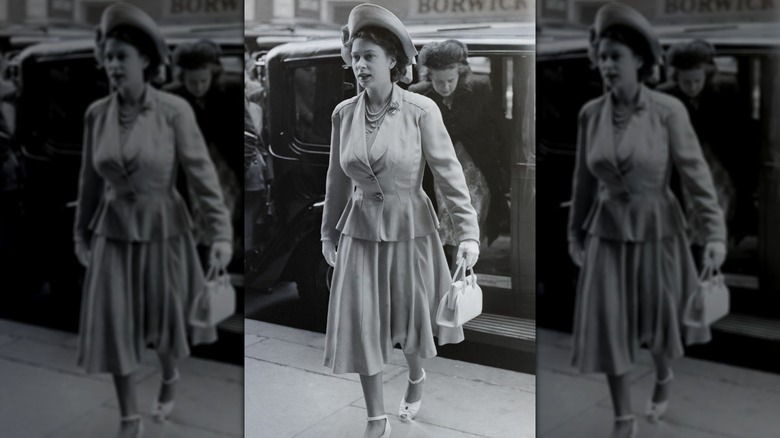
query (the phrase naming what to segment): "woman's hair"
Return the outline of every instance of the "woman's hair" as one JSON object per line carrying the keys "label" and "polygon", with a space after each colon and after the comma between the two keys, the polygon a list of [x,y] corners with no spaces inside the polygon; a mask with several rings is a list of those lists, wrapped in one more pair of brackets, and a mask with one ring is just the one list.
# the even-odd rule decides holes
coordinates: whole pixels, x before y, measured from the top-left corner
{"label": "woman's hair", "polygon": [[629,47],[635,55],[639,56],[643,61],[642,65],[638,70],[638,79],[643,82],[651,78],[658,61],[655,59],[650,46],[646,39],[637,31],[630,27],[622,25],[614,25],[604,30],[597,37],[591,30],[591,37],[589,49],[590,58],[594,65],[598,65],[598,51],[600,42],[604,39],[609,39],[623,44]]}
{"label": "woman's hair", "polygon": [[366,26],[354,33],[345,45],[348,51],[350,51],[355,40],[359,38],[367,40],[376,44],[383,48],[388,56],[395,58],[396,62],[394,66],[390,70],[392,82],[396,82],[405,75],[409,60],[398,37],[390,31],[384,28],[376,26]]}
{"label": "woman's hair", "polygon": [[203,39],[193,43],[184,43],[177,46],[173,53],[173,62],[180,70],[178,79],[182,80],[182,76],[185,70],[195,70],[205,68],[210,68],[212,73],[213,79],[217,79],[224,69],[220,60],[221,52],[220,47],[215,43],[209,40]]}
{"label": "woman's hair", "polygon": [[708,79],[712,77],[716,72],[717,68],[713,60],[715,53],[713,46],[709,43],[701,39],[697,39],[688,42],[678,43],[671,46],[667,53],[667,58],[670,66],[674,68],[675,73],[680,70],[688,70],[700,68],[704,69]]}
{"label": "woman's hair", "polygon": [[106,41],[110,39],[114,39],[133,46],[139,53],[147,58],[149,62],[148,66],[144,70],[144,79],[148,81],[158,76],[159,68],[163,61],[159,55],[154,41],[151,36],[136,27],[127,25],[119,25],[114,28],[98,41],[98,48],[100,53],[104,53]]}
{"label": "woman's hair", "polygon": [[458,73],[461,77],[468,75],[471,71],[467,61],[468,53],[467,45],[457,40],[451,39],[441,42],[435,42],[427,44],[422,48],[418,56],[419,63],[418,68],[421,78],[425,80],[430,80],[430,70],[443,70],[457,67]]}

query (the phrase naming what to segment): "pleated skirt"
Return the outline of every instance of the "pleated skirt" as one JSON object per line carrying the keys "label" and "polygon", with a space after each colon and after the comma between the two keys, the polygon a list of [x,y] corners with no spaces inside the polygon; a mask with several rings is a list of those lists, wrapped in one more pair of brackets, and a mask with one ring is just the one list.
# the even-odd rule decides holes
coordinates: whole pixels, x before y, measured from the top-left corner
{"label": "pleated skirt", "polygon": [[327,325],[324,364],[336,373],[358,373],[362,375],[373,375],[381,371],[390,358],[395,345],[399,344],[405,354],[418,354],[422,359],[437,355],[434,336],[438,338],[439,345],[461,342],[464,338],[462,328],[439,327],[435,322],[436,309],[441,298],[446,293],[452,280],[438,232],[409,241],[391,242],[378,242],[356,239],[342,234],[338,247],[337,260],[332,280]]}
{"label": "pleated skirt", "polygon": [[93,236],[91,261],[86,273],[81,306],[78,363],[89,373],[106,372],[119,375],[131,374],[141,363],[145,349],[150,346],[159,353],[181,358],[189,355],[188,335],[193,345],[216,341],[216,328],[193,328],[187,323],[188,312],[194,299],[204,286],[204,276],[193,238],[189,233],[167,239],[147,242],[129,242],[110,239],[97,235]]}
{"label": "pleated skirt", "polygon": [[601,239],[590,234],[585,242],[585,257],[578,281],[573,334],[573,365],[584,373],[596,372],[619,375],[629,371],[635,362],[640,348],[646,347],[654,354],[663,354],[670,358],[681,357],[684,353],[684,344],[704,343],[710,340],[709,328],[691,329],[682,324],[684,305],[697,286],[698,276],[685,233],[681,233],[664,239],[642,242],[621,242]]}

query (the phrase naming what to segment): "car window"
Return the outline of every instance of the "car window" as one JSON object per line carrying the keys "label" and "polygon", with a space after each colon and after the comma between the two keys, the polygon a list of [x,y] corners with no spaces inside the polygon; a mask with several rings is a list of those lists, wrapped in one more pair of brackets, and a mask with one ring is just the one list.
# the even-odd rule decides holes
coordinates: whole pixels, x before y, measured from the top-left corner
{"label": "car window", "polygon": [[[19,104],[23,106],[20,116],[29,120],[18,120],[30,129],[32,138],[38,138],[41,142],[59,150],[78,152],[82,146],[83,116],[88,106],[97,99],[108,94],[109,87],[105,73],[98,68],[90,53],[90,57],[50,60],[34,65],[28,65],[34,69],[25,74],[22,85],[24,94]],[[36,84],[28,89],[25,84]],[[78,94],[72,91],[79,90]]]}
{"label": "car window", "polygon": [[573,152],[576,147],[576,129],[570,129],[576,127],[579,111],[586,102],[602,94],[602,85],[597,71],[591,67],[589,59],[584,57],[538,62],[537,67],[537,106],[539,114],[537,121],[537,134],[540,141],[545,147],[565,152]]}
{"label": "car window", "polygon": [[338,62],[328,62],[291,68],[288,76],[292,82],[291,87],[293,94],[291,109],[293,113],[295,139],[302,143],[324,147],[329,147],[330,143],[331,121],[331,114],[338,103],[356,94],[352,73],[342,67],[343,63],[339,58]]}

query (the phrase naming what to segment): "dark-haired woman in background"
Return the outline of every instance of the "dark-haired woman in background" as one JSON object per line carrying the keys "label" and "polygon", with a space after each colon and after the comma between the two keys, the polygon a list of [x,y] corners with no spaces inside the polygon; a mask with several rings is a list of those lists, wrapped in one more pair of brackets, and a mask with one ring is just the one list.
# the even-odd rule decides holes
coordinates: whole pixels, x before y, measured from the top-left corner
{"label": "dark-haired woman in background", "polygon": [[[758,162],[757,148],[745,148],[740,145],[757,144],[753,132],[748,126],[749,120],[748,115],[742,112],[738,94],[734,87],[717,80],[718,69],[714,61],[715,51],[712,45],[702,39],[672,44],[667,53],[667,60],[672,69],[670,82],[659,86],[659,90],[670,94],[679,99],[685,106],[707,162],[711,170],[721,206],[725,213],[730,240],[736,243],[749,232],[751,222],[756,223],[752,194],[755,190],[757,169],[752,164]],[[691,223],[690,236],[692,245],[701,248],[705,243],[706,236],[701,234],[700,220],[690,196],[685,194],[685,209]]]}
{"label": "dark-haired woman in background", "polygon": [[[498,103],[493,98],[493,92],[488,78],[472,74],[468,61],[468,50],[465,44],[456,40],[428,43],[421,50],[418,58],[421,82],[410,86],[408,90],[424,95],[434,101],[440,109],[444,123],[452,140],[458,158],[463,167],[469,189],[472,204],[478,214],[480,229],[488,245],[494,241],[508,222],[509,212],[502,176],[507,173],[501,171],[508,163],[508,155],[500,139],[500,125],[497,121],[503,119]],[[439,202],[440,235],[444,244],[450,246],[453,258],[459,243],[452,220],[444,204]],[[441,198],[443,194],[436,188],[437,199]]]}
{"label": "dark-haired woman in background", "polygon": [[174,360],[189,356],[188,334],[193,344],[216,341],[216,328],[194,328],[187,323],[188,312],[195,297],[203,289],[204,277],[191,231],[192,222],[184,202],[174,186],[177,169],[181,166],[198,196],[214,239],[210,249],[209,264],[224,268],[232,257],[230,219],[220,193],[216,172],[190,106],[181,98],[154,88],[148,83],[167,59],[167,48],[153,20],[140,9],[124,3],[113,3],[102,14],[95,55],[110,79],[111,94],[93,103],[86,112],[83,152],[74,233],[76,257],[87,268],[82,301],[78,363],[90,373],[112,373],[122,416],[119,437],[141,437],[144,431],[136,399],[135,372],[141,364],[144,350],[150,344],[157,353],[162,369],[162,386],[151,407],[154,420],[164,421],[173,411],[175,383],[180,378]]}
{"label": "dark-haired woman in background", "polygon": [[339,104],[333,112],[331,150],[322,227],[322,251],[326,261],[334,267],[328,316],[324,365],[332,368],[334,373],[359,373],[369,419],[363,438],[390,437],[390,423],[384,412],[382,372],[396,344],[400,344],[409,366],[407,390],[398,409],[402,421],[412,420],[420,409],[425,374],[421,361],[437,354],[433,336],[438,336],[439,345],[463,341],[463,328],[448,329],[435,324],[436,306],[452,280],[437,229],[437,219],[430,200],[421,187],[425,163],[430,167],[453,219],[460,243],[458,258],[464,258],[467,268],[475,265],[479,252],[479,233],[476,214],[471,205],[465,179],[437,106],[430,99],[404,90],[394,83],[411,80],[409,67],[417,51],[401,21],[387,10],[375,5],[365,4],[354,7],[342,32],[342,58],[351,68],[364,92]]}
{"label": "dark-haired woman in background", "polygon": [[[237,147],[243,139],[237,133],[224,129],[244,116],[240,110],[244,94],[240,82],[231,83],[223,79],[224,68],[221,61],[221,48],[211,40],[203,39],[195,42],[179,44],[173,52],[173,62],[177,72],[175,76],[176,81],[164,89],[185,99],[191,106],[195,114],[198,125],[206,142],[210,156],[216,168],[222,190],[223,198],[231,214],[234,228],[239,229],[243,226],[243,186],[239,177],[243,168],[243,155]],[[188,186],[190,205],[196,225],[195,238],[201,249],[205,253],[211,240],[209,233],[209,225],[198,201],[198,195]]]}
{"label": "dark-haired woman in background", "polygon": [[568,231],[569,251],[574,263],[581,267],[577,289],[573,335],[573,365],[584,373],[606,373],[615,415],[612,437],[637,437],[638,423],[631,410],[629,372],[636,362],[640,346],[649,348],[655,365],[656,383],[646,411],[647,420],[658,421],[667,409],[671,382],[673,377],[670,360],[684,355],[683,344],[709,341],[709,328],[694,330],[683,326],[681,320],[683,304],[696,287],[698,274],[688,245],[685,220],[678,202],[668,186],[671,166],[675,167],[698,209],[707,239],[703,259],[703,265],[718,268],[726,257],[726,230],[710,173],[683,104],[673,97],[647,88],[641,83],[650,77],[661,58],[660,46],[648,21],[639,13],[625,4],[609,2],[598,10],[591,33],[591,59],[598,68],[605,86],[605,94],[585,104],[579,115],[577,152]]}

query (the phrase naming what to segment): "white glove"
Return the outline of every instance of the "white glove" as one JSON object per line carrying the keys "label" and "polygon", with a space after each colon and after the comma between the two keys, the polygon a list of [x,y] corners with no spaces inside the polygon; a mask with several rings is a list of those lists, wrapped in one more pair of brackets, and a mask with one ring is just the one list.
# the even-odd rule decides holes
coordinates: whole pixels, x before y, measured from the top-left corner
{"label": "white glove", "polygon": [[77,259],[82,266],[88,267],[89,262],[91,254],[87,244],[81,239],[76,239],[74,243],[75,243],[74,253],[75,253]]}
{"label": "white glove", "polygon": [[480,253],[479,248],[479,243],[474,240],[465,240],[460,243],[458,248],[457,257],[458,262],[465,257],[465,267],[467,270],[473,268],[477,261]]}
{"label": "white glove", "polygon": [[576,266],[581,268],[583,263],[584,256],[584,252],[582,247],[579,242],[575,240],[569,242],[569,254],[572,261]]}
{"label": "white glove", "polygon": [[709,241],[704,248],[703,260],[702,262],[704,266],[710,267],[713,269],[719,269],[725,260],[727,252],[725,243],[721,241]]}
{"label": "white glove", "polygon": [[209,257],[209,262],[210,266],[213,266],[218,269],[225,269],[231,261],[233,253],[233,249],[231,243],[224,241],[216,241],[211,245]]}
{"label": "white glove", "polygon": [[332,267],[335,267],[337,254],[335,244],[330,241],[322,241],[322,253],[326,262]]}

